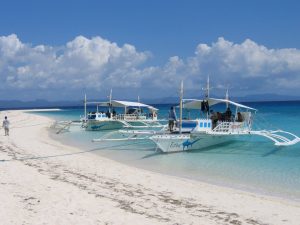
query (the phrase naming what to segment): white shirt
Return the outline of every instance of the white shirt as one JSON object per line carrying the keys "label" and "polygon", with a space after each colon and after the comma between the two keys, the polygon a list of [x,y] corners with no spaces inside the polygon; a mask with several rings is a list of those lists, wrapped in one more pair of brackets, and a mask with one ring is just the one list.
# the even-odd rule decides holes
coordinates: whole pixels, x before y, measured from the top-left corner
{"label": "white shirt", "polygon": [[3,127],[5,128],[9,128],[9,125],[10,123],[6,118],[3,122]]}

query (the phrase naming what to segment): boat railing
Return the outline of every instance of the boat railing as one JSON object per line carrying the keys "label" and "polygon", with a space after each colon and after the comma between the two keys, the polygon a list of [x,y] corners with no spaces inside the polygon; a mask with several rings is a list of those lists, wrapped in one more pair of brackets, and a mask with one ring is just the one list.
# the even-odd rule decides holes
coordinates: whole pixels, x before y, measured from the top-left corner
{"label": "boat railing", "polygon": [[229,133],[234,132],[244,132],[245,130],[249,130],[249,129],[244,122],[238,122],[224,121],[220,121],[216,124],[218,125],[212,130],[215,132]]}
{"label": "boat railing", "polygon": [[219,124],[212,130],[215,132],[229,132],[231,122],[221,121],[222,122],[218,122]]}

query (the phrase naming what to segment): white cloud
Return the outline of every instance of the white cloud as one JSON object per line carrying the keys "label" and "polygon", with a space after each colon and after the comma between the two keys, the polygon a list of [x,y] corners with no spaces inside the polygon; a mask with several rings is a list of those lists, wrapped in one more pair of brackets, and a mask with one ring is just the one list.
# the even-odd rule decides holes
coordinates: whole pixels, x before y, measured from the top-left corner
{"label": "white cloud", "polygon": [[[187,69],[203,75],[210,74],[216,84],[227,84],[236,88],[243,87],[248,89],[248,92],[254,93],[258,91],[263,92],[261,91],[277,93],[276,88],[287,88],[289,83],[291,84],[290,88],[294,87],[293,83],[299,83],[300,79],[300,51],[296,49],[269,49],[252,41],[247,38],[242,44],[235,44],[226,40],[223,38],[219,38],[217,42],[209,46],[206,44],[199,44],[196,49],[195,55],[187,60],[189,62]],[[285,91],[294,94],[300,94],[297,89],[297,93],[290,90]]]}
{"label": "white cloud", "polygon": [[15,56],[19,52],[21,52],[24,47],[24,44],[22,44],[15,34],[11,34],[13,35],[5,36],[1,36],[0,39],[0,48],[1,58],[4,57],[4,59],[10,59]]}
{"label": "white cloud", "polygon": [[243,95],[266,92],[300,95],[300,49],[269,49],[248,39],[239,44],[234,43],[221,38],[210,45],[202,43],[196,47],[194,55],[185,59],[173,55],[163,66],[149,66],[150,52],[138,52],[133,45],[126,44],[122,46],[100,37],[87,38],[80,36],[62,46],[52,46],[40,45],[34,46],[21,42],[16,35],[0,36],[0,76],[1,84],[0,89],[2,96],[12,98],[23,98],[25,93],[30,93],[33,99],[46,97],[56,99],[66,96],[79,98],[85,90],[106,96],[105,92],[111,88],[122,97],[133,97],[138,94],[142,94],[146,98],[162,96],[176,95],[179,82],[183,79],[187,90],[200,92],[200,87],[204,85],[207,75],[210,75],[215,87],[223,87],[230,85],[237,94]]}
{"label": "white cloud", "polygon": [[134,46],[127,44],[121,47],[116,44],[104,39],[97,37],[89,39],[82,36],[77,37],[64,46],[57,48],[49,46],[40,45],[33,47],[29,44],[23,44],[14,34],[9,36],[0,37],[0,55],[1,63],[0,72],[3,84],[2,89],[22,91],[22,90],[31,88],[40,89],[56,89],[60,88],[64,91],[73,91],[80,88],[101,88],[109,86],[118,87],[131,86],[130,82],[135,78],[134,76],[139,74],[131,72],[148,59],[149,54],[145,52],[137,52]]}

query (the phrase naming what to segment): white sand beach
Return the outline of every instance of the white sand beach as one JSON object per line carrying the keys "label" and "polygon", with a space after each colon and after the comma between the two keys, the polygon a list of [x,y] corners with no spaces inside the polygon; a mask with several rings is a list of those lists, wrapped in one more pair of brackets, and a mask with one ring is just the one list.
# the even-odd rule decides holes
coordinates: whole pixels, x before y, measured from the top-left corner
{"label": "white sand beach", "polygon": [[0,116],[1,120],[6,114],[11,122],[10,136],[4,136],[4,130],[0,129],[0,223],[5,225],[16,224],[26,224],[30,225],[41,224],[73,224],[193,224],[254,224],[295,225],[300,224],[300,202],[247,192],[186,179],[159,174],[128,166],[99,156],[89,152],[82,153],[80,149],[64,145],[50,138],[48,129],[53,121],[48,118],[19,111],[1,111]]}

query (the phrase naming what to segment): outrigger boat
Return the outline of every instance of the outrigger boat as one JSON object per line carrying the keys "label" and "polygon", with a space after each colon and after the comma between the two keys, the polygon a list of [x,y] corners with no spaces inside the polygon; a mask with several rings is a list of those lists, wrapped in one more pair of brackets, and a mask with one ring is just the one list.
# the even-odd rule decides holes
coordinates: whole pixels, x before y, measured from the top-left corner
{"label": "outrigger boat", "polygon": [[236,107],[236,112],[235,116],[226,118],[226,112],[219,118],[212,115],[210,117],[198,119],[195,128],[191,131],[189,135],[183,134],[154,134],[148,138],[153,141],[162,152],[175,152],[199,149],[228,142],[234,140],[238,140],[244,136],[248,136],[257,135],[265,137],[273,141],[276,146],[287,146],[296,144],[300,141],[299,137],[289,132],[278,130],[252,130],[253,121],[253,117],[257,110],[235,102],[224,99],[207,98],[205,101],[201,100],[189,100],[183,104],[184,108],[199,109],[201,104],[206,101],[210,107],[222,103],[228,104]]}
{"label": "outrigger boat", "polygon": [[[128,140],[147,139],[152,140],[161,151],[166,153],[200,149],[211,146],[217,145],[234,140],[238,140],[242,137],[257,135],[270,139],[277,146],[288,146],[296,144],[300,141],[299,137],[292,133],[280,130],[253,130],[253,119],[257,111],[256,109],[228,100],[228,90],[225,99],[209,98],[209,92],[210,88],[208,79],[205,98],[203,100],[193,99],[183,99],[183,83],[181,84],[180,107],[180,117],[178,130],[174,132],[170,132],[166,130],[156,131],[120,131],[120,133],[129,135],[128,137],[116,139],[109,139],[105,138],[99,139],[94,139],[94,141],[113,140]],[[190,132],[182,132],[182,108],[187,109],[195,109],[205,112],[202,117],[193,121],[195,125]],[[226,105],[226,112],[222,113],[213,113],[210,109],[214,106],[222,103]],[[235,107],[234,116],[229,108]]]}
{"label": "outrigger boat", "polygon": [[[137,102],[126,101],[112,100],[110,94],[110,100],[106,102],[88,102],[85,95],[84,108],[85,116],[81,119],[83,123],[83,127],[87,130],[90,131],[113,130],[125,128],[136,128],[134,129],[143,128],[162,128],[164,125],[161,124],[157,117],[157,113],[158,109],[152,106]],[[97,110],[94,112],[87,112],[87,105],[89,104],[96,105]],[[123,113],[117,113],[114,108],[123,108]],[[99,111],[100,107],[108,109],[105,111]],[[144,112],[146,109],[147,113]]]}

